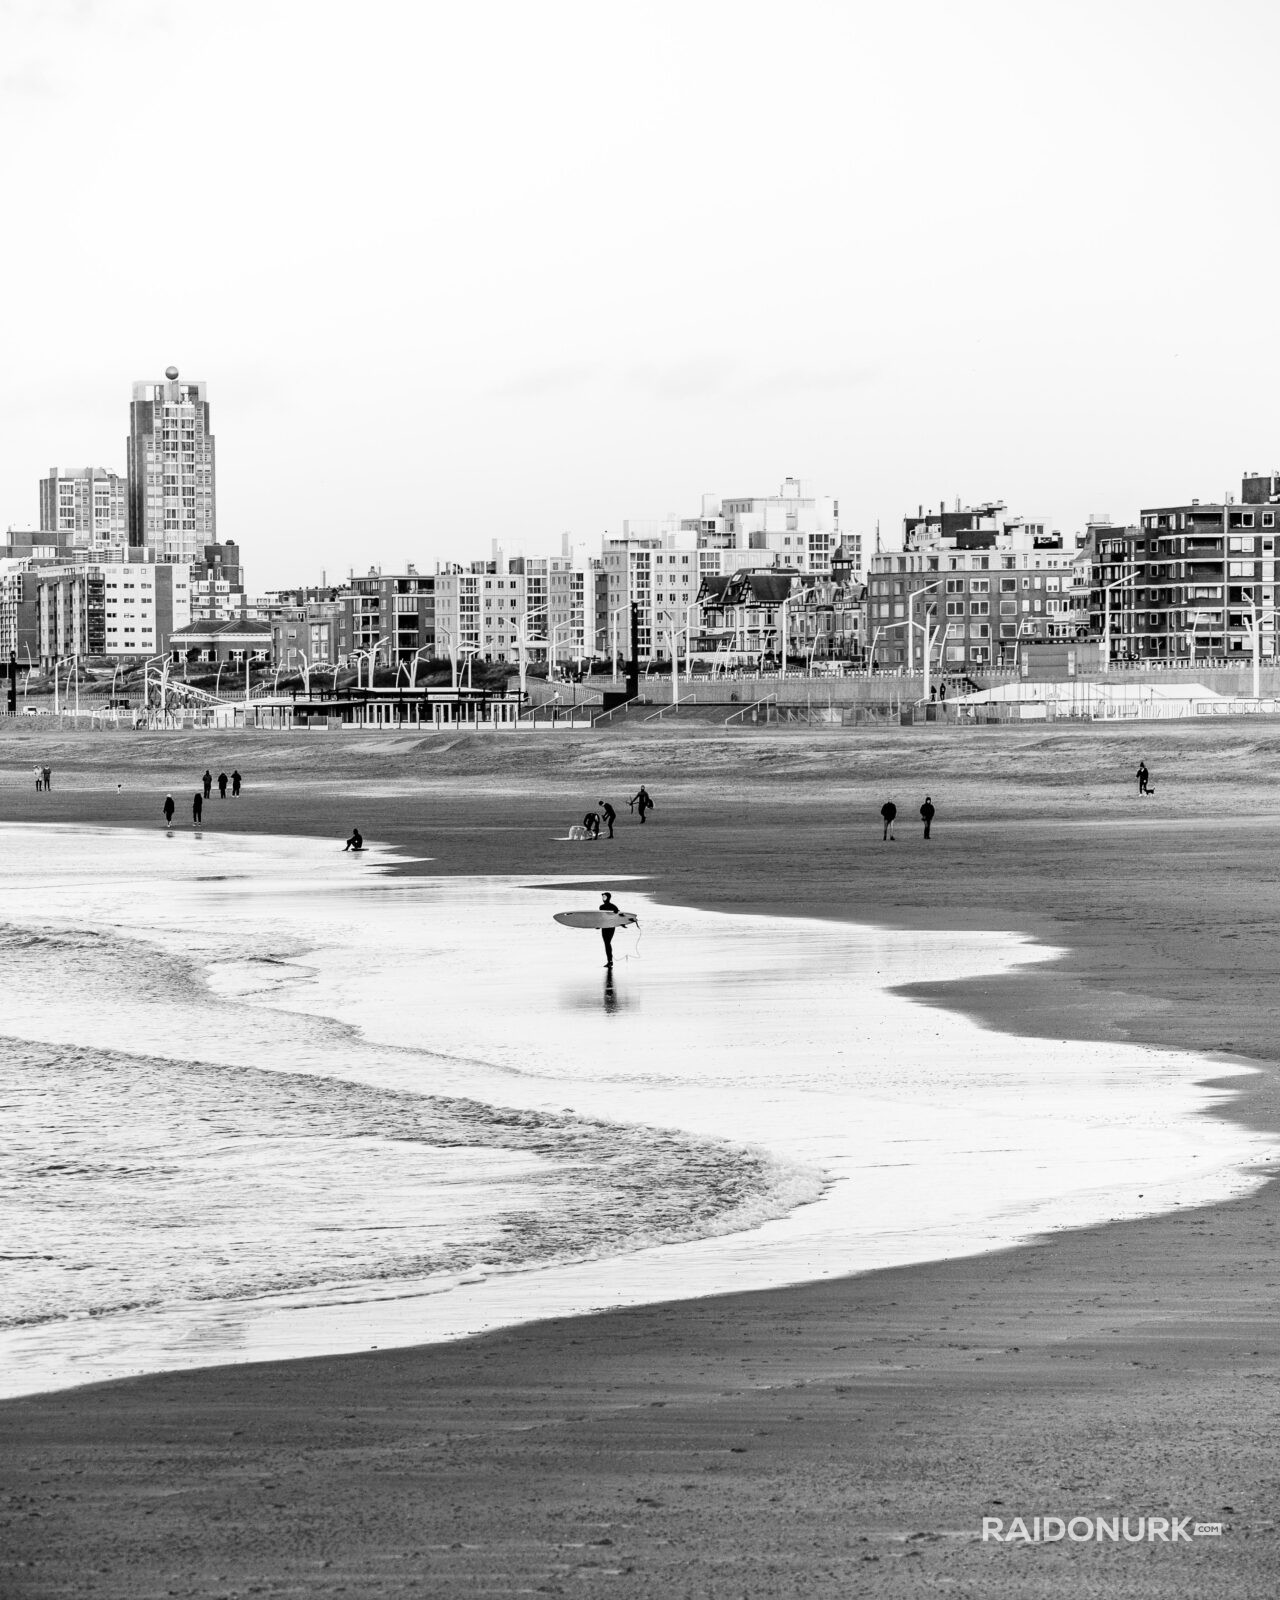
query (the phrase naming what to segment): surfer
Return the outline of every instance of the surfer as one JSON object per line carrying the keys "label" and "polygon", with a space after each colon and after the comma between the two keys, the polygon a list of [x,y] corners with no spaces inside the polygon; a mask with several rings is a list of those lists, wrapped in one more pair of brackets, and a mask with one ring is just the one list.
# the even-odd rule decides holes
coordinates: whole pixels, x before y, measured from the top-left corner
{"label": "surfer", "polygon": [[608,829],[608,838],[612,839],[614,835],[614,825],[616,818],[616,812],[610,803],[602,799],[598,803],[601,814]]}
{"label": "surfer", "polygon": [[646,812],[654,807],[654,803],[643,784],[629,802],[629,806],[638,808],[641,825],[645,822]]}
{"label": "surfer", "polygon": [[600,832],[600,817],[596,812],[590,811],[584,815],[582,825],[586,832],[588,838],[594,840],[599,838]]}
{"label": "surfer", "polygon": [[[615,927],[602,927],[601,933],[606,955],[606,967],[611,969],[613,964],[612,949],[612,942],[615,931]],[[610,892],[606,891],[602,893],[602,899],[599,910],[606,913],[620,914],[620,909],[613,901]]]}
{"label": "surfer", "polygon": [[352,833],[346,842],[344,851],[360,851],[363,847],[363,841],[362,836],[358,828],[353,827]]}

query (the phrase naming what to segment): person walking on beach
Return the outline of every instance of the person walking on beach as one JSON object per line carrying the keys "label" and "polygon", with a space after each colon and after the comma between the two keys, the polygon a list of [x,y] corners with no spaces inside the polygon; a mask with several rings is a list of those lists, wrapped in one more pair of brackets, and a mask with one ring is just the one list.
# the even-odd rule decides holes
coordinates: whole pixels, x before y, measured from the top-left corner
{"label": "person walking on beach", "polygon": [[923,836],[927,841],[931,836],[931,825],[936,810],[927,794],[920,808],[920,814],[923,821]]}
{"label": "person walking on beach", "polygon": [[602,799],[597,802],[608,830],[607,838],[614,839],[614,824],[616,820],[616,812],[610,803]]}
{"label": "person walking on beach", "polygon": [[353,851],[360,852],[363,848],[363,840],[359,828],[353,827],[352,834],[348,839],[343,851]]}
{"label": "person walking on beach", "polygon": [[201,780],[203,787],[203,798],[210,798],[213,779],[211,772],[207,768]]}
{"label": "person walking on beach", "polygon": [[43,787],[43,768],[39,766],[34,767],[35,784],[35,788],[37,792],[41,791]]}
{"label": "person walking on beach", "polygon": [[882,841],[896,842],[892,827],[897,814],[896,804],[891,800],[887,800],[879,810],[884,822],[884,829]]}
{"label": "person walking on beach", "polygon": [[163,811],[165,822],[167,827],[171,826],[175,810],[175,805],[171,794],[168,794],[164,802]]}
{"label": "person walking on beach", "polygon": [[242,778],[238,770],[233,769],[233,772],[231,776],[232,792],[233,797],[238,796],[241,791]]}
{"label": "person walking on beach", "polygon": [[217,781],[220,797],[225,800],[228,781],[227,775],[223,772],[219,774]]}
{"label": "person walking on beach", "polygon": [[1149,773],[1144,760],[1141,760],[1136,774],[1139,797],[1150,793],[1149,784]]}
{"label": "person walking on beach", "polygon": [[203,800],[202,794],[198,792],[194,794],[192,803],[193,825],[197,827],[201,825]]}
{"label": "person walking on beach", "polygon": [[[606,967],[611,969],[613,965],[612,948],[613,937],[616,929],[611,926],[601,928],[601,934],[604,945],[606,958]],[[618,913],[620,909],[612,900],[611,893],[606,891],[603,895],[599,911],[607,913]]]}
{"label": "person walking on beach", "polygon": [[52,785],[52,767],[47,765],[42,768],[43,783],[45,791],[51,791]]}
{"label": "person walking on beach", "polygon": [[646,788],[642,785],[635,796],[629,801],[629,806],[638,808],[641,825],[645,823],[647,811],[654,808],[654,803],[648,793]]}

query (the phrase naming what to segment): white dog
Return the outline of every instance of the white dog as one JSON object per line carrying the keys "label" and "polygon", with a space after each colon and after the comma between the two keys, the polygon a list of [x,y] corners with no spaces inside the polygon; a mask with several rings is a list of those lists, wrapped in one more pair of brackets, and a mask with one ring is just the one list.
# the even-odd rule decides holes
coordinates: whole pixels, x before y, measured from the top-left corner
{"label": "white dog", "polygon": [[570,825],[568,834],[568,838],[573,841],[580,841],[593,839],[593,834],[584,826],[580,824]]}

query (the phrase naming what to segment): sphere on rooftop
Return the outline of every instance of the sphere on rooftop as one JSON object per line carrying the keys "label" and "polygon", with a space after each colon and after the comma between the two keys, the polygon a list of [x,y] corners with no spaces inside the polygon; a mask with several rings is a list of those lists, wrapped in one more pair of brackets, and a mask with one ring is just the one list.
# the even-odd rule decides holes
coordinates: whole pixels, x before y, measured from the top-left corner
{"label": "sphere on rooftop", "polygon": [[179,375],[179,370],[176,366],[170,365],[165,370],[165,375],[168,380],[176,380]]}

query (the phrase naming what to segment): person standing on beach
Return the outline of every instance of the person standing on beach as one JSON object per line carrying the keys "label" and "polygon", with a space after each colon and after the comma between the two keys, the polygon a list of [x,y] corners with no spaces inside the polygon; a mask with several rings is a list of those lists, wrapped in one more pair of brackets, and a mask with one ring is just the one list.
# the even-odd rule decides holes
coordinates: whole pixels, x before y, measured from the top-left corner
{"label": "person standing on beach", "polygon": [[52,767],[47,765],[42,768],[43,782],[46,791],[51,791],[52,785]]}
{"label": "person standing on beach", "polygon": [[616,812],[610,803],[602,799],[597,802],[608,830],[608,839],[614,838],[614,824],[616,820]]}
{"label": "person standing on beach", "polygon": [[210,798],[213,779],[211,772],[207,768],[202,778],[203,792],[203,798]]}
{"label": "person standing on beach", "polygon": [[228,781],[227,775],[223,772],[218,775],[217,783],[219,790],[220,798],[225,799]]}
{"label": "person standing on beach", "polygon": [[202,821],[202,813],[203,797],[198,791],[193,797],[192,807],[193,821],[193,826],[200,826]]}
{"label": "person standing on beach", "polygon": [[1140,760],[1136,776],[1139,796],[1149,794],[1149,773],[1144,760]]}
{"label": "person standing on beach", "polygon": [[648,793],[646,788],[642,785],[635,796],[634,795],[628,805],[638,808],[641,825],[646,821],[646,812],[654,807],[654,803]]}
{"label": "person standing on beach", "polygon": [[893,830],[893,826],[897,811],[896,804],[891,800],[887,800],[879,810],[884,822],[884,829],[882,841],[896,842]]}
{"label": "person standing on beach", "polygon": [[[613,964],[612,949],[613,936],[616,930],[613,926],[601,927],[601,934],[604,945],[606,958],[606,967],[611,969]],[[603,895],[599,911],[607,913],[618,913],[620,909],[612,900],[611,893],[606,891]]]}
{"label": "person standing on beach", "polygon": [[234,769],[231,776],[232,792],[233,797],[238,796],[241,791],[242,778],[238,770]]}
{"label": "person standing on beach", "polygon": [[927,794],[920,808],[920,814],[923,821],[923,836],[927,841],[931,836],[931,825],[936,810]]}
{"label": "person standing on beach", "polygon": [[171,794],[168,794],[164,802],[163,811],[166,827],[171,826],[175,810],[175,805]]}

